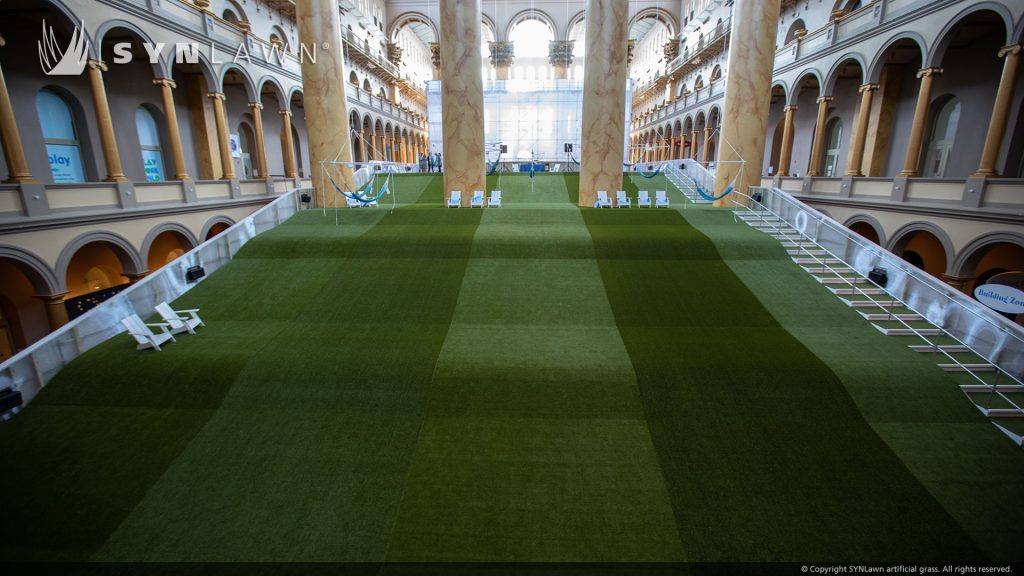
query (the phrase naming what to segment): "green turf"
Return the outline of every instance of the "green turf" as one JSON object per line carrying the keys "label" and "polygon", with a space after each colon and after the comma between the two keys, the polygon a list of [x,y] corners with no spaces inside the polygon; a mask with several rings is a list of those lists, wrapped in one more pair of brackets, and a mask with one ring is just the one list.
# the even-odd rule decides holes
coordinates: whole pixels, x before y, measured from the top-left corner
{"label": "green turf", "polygon": [[441,176],[400,176],[394,180],[397,206],[342,211],[306,211],[246,245],[234,260],[179,300],[178,307],[200,307],[207,326],[158,352],[136,352],[127,336],[116,337],[73,362],[14,420],[0,426],[0,489],[17,494],[0,515],[0,559],[231,561],[469,561],[719,561],[1020,560],[1022,456],[971,405],[932,359],[882,335],[790,261],[777,242],[711,208],[682,210],[682,196],[672,190],[673,210],[578,210],[575,174],[489,176],[487,188],[503,190],[502,210],[446,210]]}

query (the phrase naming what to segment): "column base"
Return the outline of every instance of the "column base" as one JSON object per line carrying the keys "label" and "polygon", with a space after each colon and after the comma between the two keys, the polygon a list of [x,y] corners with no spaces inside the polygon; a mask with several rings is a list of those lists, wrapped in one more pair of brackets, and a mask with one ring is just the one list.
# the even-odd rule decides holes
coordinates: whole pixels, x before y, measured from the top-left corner
{"label": "column base", "polygon": [[1,182],[8,184],[36,184],[40,182],[29,174],[18,174],[16,175],[12,175],[7,179],[6,179]]}
{"label": "column base", "polygon": [[125,175],[121,174],[108,175],[108,176],[101,181],[106,182],[128,182],[129,180]]}
{"label": "column base", "polygon": [[821,175],[819,172],[815,171],[808,171],[805,176],[812,177],[820,177]]}
{"label": "column base", "polygon": [[175,175],[174,176],[174,180],[181,181],[192,180],[191,176],[187,174],[177,174]]}
{"label": "column base", "polygon": [[856,172],[846,172],[845,171],[844,176],[851,177],[864,177],[864,173],[858,171]]}
{"label": "column base", "polygon": [[973,179],[981,179],[999,177],[999,174],[994,170],[979,170],[970,176]]}
{"label": "column base", "polygon": [[904,178],[919,177],[919,172],[912,170],[904,170],[899,173],[897,177]]}

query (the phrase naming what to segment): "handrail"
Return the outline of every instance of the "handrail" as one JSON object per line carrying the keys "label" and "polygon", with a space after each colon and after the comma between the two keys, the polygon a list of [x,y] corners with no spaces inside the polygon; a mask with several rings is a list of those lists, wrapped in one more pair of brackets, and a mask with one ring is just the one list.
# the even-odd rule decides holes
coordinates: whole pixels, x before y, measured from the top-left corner
{"label": "handrail", "polygon": [[21,392],[24,405],[28,404],[49,381],[65,366],[80,355],[116,335],[125,332],[120,320],[134,313],[144,318],[152,314],[155,306],[163,301],[171,302],[202,281],[190,282],[186,279],[186,271],[192,266],[202,266],[208,275],[232,259],[240,248],[259,233],[273,228],[299,211],[299,194],[305,190],[296,188],[289,191],[213,238],[204,242],[169,264],[150,274],[86,313],[68,323],[31,345],[0,365],[0,389],[11,387]]}
{"label": "handrail", "polygon": [[[1009,412],[1024,416],[1024,408],[1001,391],[999,381],[1001,377],[1009,378],[1015,386],[1024,386],[1024,330],[975,301],[864,238],[777,188],[750,187],[763,196],[760,200],[743,193],[735,193],[747,200],[745,209],[763,219],[751,206],[755,205],[798,233],[799,239],[796,243],[802,255],[813,259],[830,273],[846,280],[847,287],[872,300],[862,287],[835,269],[828,259],[833,259],[863,277],[873,268],[880,265],[887,270],[889,281],[882,289],[895,302],[936,326],[942,333],[995,366],[997,371],[994,382],[986,382],[950,353],[883,305],[877,305],[889,316],[886,320],[897,321],[937,352],[942,354],[976,380],[979,384],[1014,408],[993,412],[990,408],[979,406],[988,416]],[[804,242],[810,242],[827,254],[824,258],[800,246]],[[806,230],[814,223],[813,235]],[[777,230],[782,230],[777,224],[770,224]]]}

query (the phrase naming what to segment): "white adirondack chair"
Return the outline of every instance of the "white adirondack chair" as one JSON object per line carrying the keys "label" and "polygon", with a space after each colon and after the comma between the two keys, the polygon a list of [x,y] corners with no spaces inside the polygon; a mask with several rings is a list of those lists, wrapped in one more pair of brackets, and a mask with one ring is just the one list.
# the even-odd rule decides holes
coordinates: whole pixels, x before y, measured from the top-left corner
{"label": "white adirondack chair", "polygon": [[646,207],[650,208],[652,204],[649,195],[649,191],[645,190],[639,190],[638,193],[638,207]]}
{"label": "white adirondack chair", "polygon": [[599,208],[612,207],[612,203],[608,198],[607,191],[601,190],[597,190],[597,199],[596,206]]}
{"label": "white adirondack chair", "polygon": [[624,207],[631,208],[631,199],[629,198],[624,190],[618,190],[616,193],[616,205],[620,208]]}
{"label": "white adirondack chair", "polygon": [[[138,342],[137,349],[140,350],[151,348],[161,352],[160,344],[170,341],[176,341],[169,329],[169,325],[164,323],[146,324],[137,314],[133,314],[120,321],[127,328],[128,332]],[[154,327],[160,328],[160,332],[155,332],[150,329]]]}
{"label": "white adirondack chair", "polygon": [[483,191],[478,190],[474,192],[471,198],[471,208],[477,207],[484,208],[484,195]]}
{"label": "white adirondack chair", "polygon": [[488,207],[501,207],[501,190],[492,190],[490,196],[488,200]]}
{"label": "white adirondack chair", "polygon": [[451,196],[449,199],[447,204],[448,208],[454,207],[458,208],[461,207],[461,191],[451,191]]}
{"label": "white adirondack chair", "polygon": [[655,206],[658,208],[669,208],[669,201],[666,195],[666,190],[656,190]]}
{"label": "white adirondack chair", "polygon": [[205,325],[198,315],[199,309],[178,310],[174,310],[165,302],[161,302],[155,308],[165,322],[170,326],[172,334],[177,334],[183,332],[187,332],[191,334],[195,334],[195,328]]}

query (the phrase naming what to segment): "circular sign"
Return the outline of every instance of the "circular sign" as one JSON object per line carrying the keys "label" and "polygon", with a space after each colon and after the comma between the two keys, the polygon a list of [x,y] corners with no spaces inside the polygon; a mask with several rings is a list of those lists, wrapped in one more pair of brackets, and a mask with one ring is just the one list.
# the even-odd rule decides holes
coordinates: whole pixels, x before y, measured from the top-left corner
{"label": "circular sign", "polygon": [[997,311],[1012,314],[1017,314],[1024,313],[1024,292],[1011,286],[996,284],[985,284],[974,289],[974,297],[980,302],[990,308]]}

